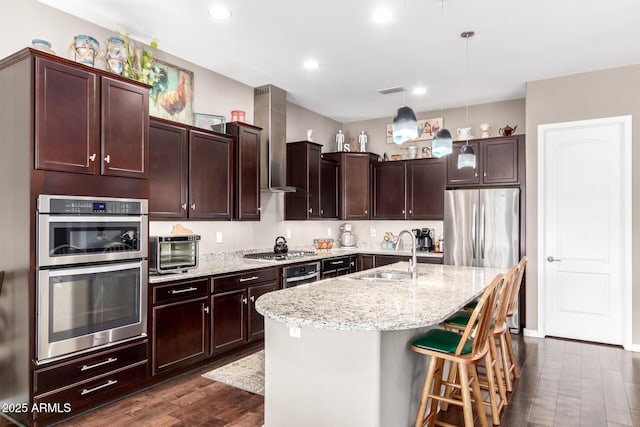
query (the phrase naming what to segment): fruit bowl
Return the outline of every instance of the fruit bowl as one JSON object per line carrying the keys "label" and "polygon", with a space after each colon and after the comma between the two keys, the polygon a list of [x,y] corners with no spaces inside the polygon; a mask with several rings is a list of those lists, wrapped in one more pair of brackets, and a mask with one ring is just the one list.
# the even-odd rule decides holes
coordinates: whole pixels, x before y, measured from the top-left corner
{"label": "fruit bowl", "polygon": [[313,240],[314,246],[316,250],[329,250],[333,248],[333,245],[334,239],[330,238],[319,238]]}

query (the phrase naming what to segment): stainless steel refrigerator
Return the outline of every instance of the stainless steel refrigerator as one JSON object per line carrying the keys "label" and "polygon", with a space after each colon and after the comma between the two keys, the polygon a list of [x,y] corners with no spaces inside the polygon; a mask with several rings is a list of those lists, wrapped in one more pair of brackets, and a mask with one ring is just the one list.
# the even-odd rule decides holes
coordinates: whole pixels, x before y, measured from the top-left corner
{"label": "stainless steel refrigerator", "polygon": [[[506,270],[519,261],[519,213],[519,188],[500,188],[498,189],[480,189],[446,190],[445,195],[444,224],[444,264],[501,268]],[[518,329],[519,322],[517,313],[510,322],[509,327]]]}

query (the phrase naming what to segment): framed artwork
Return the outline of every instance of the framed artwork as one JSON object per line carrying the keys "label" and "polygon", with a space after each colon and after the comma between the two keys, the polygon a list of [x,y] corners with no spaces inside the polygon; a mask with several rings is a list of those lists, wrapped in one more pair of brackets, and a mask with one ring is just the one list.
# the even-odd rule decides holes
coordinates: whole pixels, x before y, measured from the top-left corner
{"label": "framed artwork", "polygon": [[194,126],[197,127],[209,130],[213,130],[221,133],[225,133],[226,129],[226,120],[225,116],[219,115],[212,115],[197,113],[193,113],[194,121]]}
{"label": "framed artwork", "polygon": [[[432,140],[437,132],[442,128],[443,124],[443,117],[437,117],[439,118],[421,119],[417,120],[418,126],[418,137],[412,141]],[[393,135],[392,124],[386,124],[386,142],[389,144],[393,144]]]}
{"label": "framed artwork", "polygon": [[150,115],[187,124],[193,124],[193,89],[194,79],[193,72],[156,59],[156,64],[159,68],[160,77],[150,91]]}

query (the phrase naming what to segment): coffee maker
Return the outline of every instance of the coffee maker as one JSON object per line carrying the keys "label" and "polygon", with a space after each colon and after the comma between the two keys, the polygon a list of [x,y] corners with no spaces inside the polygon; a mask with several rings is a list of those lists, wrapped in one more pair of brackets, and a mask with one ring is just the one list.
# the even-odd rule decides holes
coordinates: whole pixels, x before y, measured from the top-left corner
{"label": "coffee maker", "polygon": [[435,229],[423,228],[421,229],[416,229],[412,230],[416,236],[417,244],[417,250],[422,251],[431,251],[435,249],[435,243],[434,239],[435,235]]}

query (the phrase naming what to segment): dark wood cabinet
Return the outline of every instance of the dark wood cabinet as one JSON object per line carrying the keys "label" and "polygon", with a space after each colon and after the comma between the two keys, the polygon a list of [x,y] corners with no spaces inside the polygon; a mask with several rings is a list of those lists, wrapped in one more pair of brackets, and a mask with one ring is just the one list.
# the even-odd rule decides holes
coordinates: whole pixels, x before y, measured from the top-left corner
{"label": "dark wood cabinet", "polygon": [[338,218],[338,163],[334,161],[323,158],[321,162],[320,178],[321,182],[320,187],[321,191],[320,200],[320,216],[325,219],[334,218]]}
{"label": "dark wood cabinet", "polygon": [[359,257],[359,271],[361,271],[371,269],[375,267],[375,257],[374,255],[364,254],[360,254]]}
{"label": "dark wood cabinet", "polygon": [[371,164],[377,161],[379,156],[373,153],[345,152],[324,153],[325,158],[337,161],[339,165],[339,181],[338,185],[339,203],[339,218],[345,220],[366,220],[370,218],[370,186]]}
{"label": "dark wood cabinet", "polygon": [[374,163],[372,168],[373,218],[378,219],[403,220],[441,220],[444,215],[445,165],[444,160],[435,159],[425,159]]}
{"label": "dark wood cabinet", "polygon": [[468,168],[458,169],[458,152],[465,142],[454,142],[453,147],[453,153],[448,157],[447,172],[447,187],[470,186],[512,185],[520,183],[520,169],[524,167],[524,135],[494,138],[470,141],[469,145],[473,147],[476,154],[476,168]]}
{"label": "dark wood cabinet", "polygon": [[263,294],[279,288],[276,269],[271,267],[270,269],[252,270],[241,273],[214,277],[213,282],[213,294],[211,298],[212,316],[212,354],[220,354],[239,347],[256,340],[264,338],[264,319],[255,309],[255,301]]}
{"label": "dark wood cabinet", "polygon": [[233,137],[217,133],[197,130],[170,121],[154,118],[150,120],[150,173],[149,177],[150,197],[150,215],[152,219],[175,218],[215,220],[231,220],[233,210]]}
{"label": "dark wood cabinet", "polygon": [[148,128],[149,122],[148,87],[96,74],[81,68],[38,57],[35,60],[35,108],[36,112],[35,135],[35,168],[54,171],[94,174],[132,178],[148,178]]}
{"label": "dark wood cabinet", "polygon": [[357,256],[343,256],[341,257],[335,257],[322,260],[321,265],[321,277],[322,279],[344,275],[357,271]]}
{"label": "dark wood cabinet", "polygon": [[222,220],[230,220],[232,216],[233,160],[233,139],[224,135],[194,130],[189,131],[189,217],[193,219]]}
{"label": "dark wood cabinet", "polygon": [[149,142],[150,146],[149,155],[149,209],[151,218],[187,218],[188,194],[188,134],[187,129],[152,119],[149,126]]}
{"label": "dark wood cabinet", "polygon": [[260,220],[260,148],[261,128],[239,122],[232,122],[227,124],[227,132],[233,136],[234,140],[234,149],[235,171],[234,177],[235,201],[234,205],[233,218],[239,220]]}
{"label": "dark wood cabinet", "polygon": [[206,359],[210,354],[210,315],[208,278],[188,280],[153,286],[153,292],[154,304],[152,310],[152,371],[153,375],[181,367],[185,367]]}
{"label": "dark wood cabinet", "polygon": [[321,145],[306,141],[287,143],[287,186],[296,187],[296,192],[285,193],[285,220],[295,220],[318,219],[321,215],[320,207],[321,193],[320,181],[321,161]]}
{"label": "dark wood cabinet", "polygon": [[[386,265],[392,264],[410,259],[410,255],[398,255],[376,254],[359,254],[360,270],[365,270]],[[443,264],[443,258],[437,257],[418,256],[417,259],[418,263],[433,264]]]}

